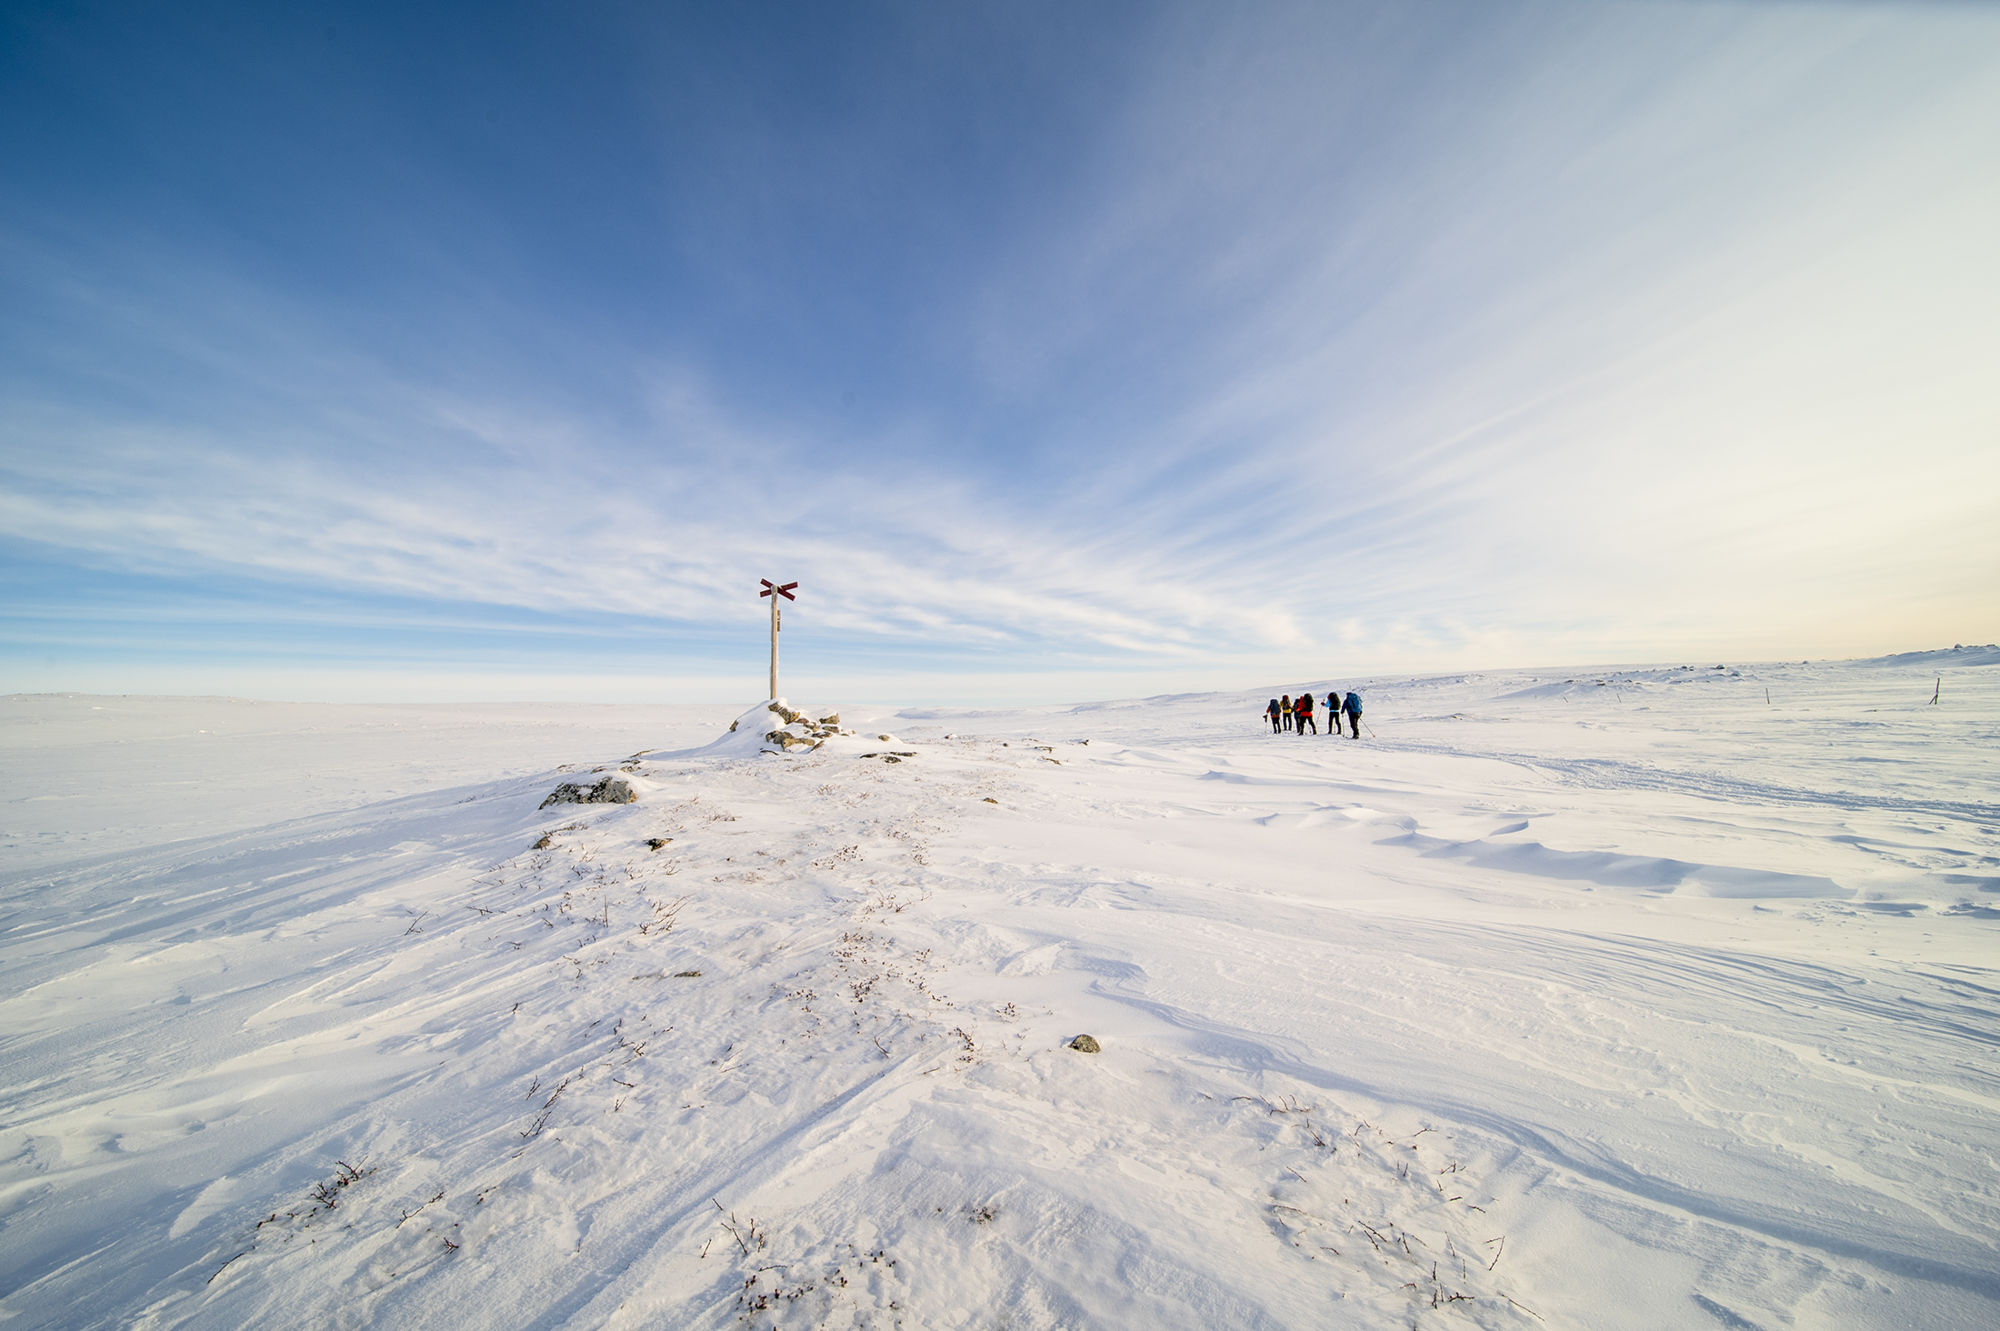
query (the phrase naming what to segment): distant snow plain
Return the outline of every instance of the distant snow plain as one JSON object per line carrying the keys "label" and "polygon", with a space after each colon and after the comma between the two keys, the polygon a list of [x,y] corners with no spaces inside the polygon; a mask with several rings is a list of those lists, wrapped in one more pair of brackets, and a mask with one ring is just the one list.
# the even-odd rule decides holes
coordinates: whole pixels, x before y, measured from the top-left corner
{"label": "distant snow plain", "polygon": [[[1365,692],[1363,739],[1270,734],[1263,691],[999,712],[843,710],[856,739],[780,756],[721,734],[737,708],[346,706],[44,695],[0,699],[0,1320],[19,1327],[1229,1327],[1938,1328],[2000,1325],[2000,659],[1990,647],[1859,662],[1314,680]],[[556,783],[599,767],[627,775],[632,805],[540,807]]]}

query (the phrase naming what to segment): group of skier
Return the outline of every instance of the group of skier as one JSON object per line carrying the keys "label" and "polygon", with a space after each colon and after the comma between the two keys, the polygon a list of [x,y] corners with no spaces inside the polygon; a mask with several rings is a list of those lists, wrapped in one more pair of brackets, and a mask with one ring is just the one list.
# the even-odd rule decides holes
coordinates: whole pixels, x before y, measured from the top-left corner
{"label": "group of skier", "polygon": [[[1271,700],[1265,710],[1275,733],[1319,733],[1314,715],[1315,703],[1312,693],[1304,692],[1295,700],[1289,695]],[[1359,692],[1348,691],[1343,698],[1338,689],[1326,693],[1324,706],[1328,720],[1328,734],[1341,733],[1341,716],[1346,715],[1352,738],[1359,738],[1363,705]]]}

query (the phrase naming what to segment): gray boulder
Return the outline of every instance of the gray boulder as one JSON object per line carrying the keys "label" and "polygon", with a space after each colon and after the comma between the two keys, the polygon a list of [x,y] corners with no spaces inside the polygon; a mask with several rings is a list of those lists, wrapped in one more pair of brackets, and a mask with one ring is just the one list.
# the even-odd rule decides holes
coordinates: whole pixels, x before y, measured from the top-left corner
{"label": "gray boulder", "polygon": [[617,776],[606,776],[595,782],[587,784],[566,782],[559,785],[538,807],[546,808],[556,804],[572,803],[577,804],[628,804],[636,801],[636,793],[628,782]]}

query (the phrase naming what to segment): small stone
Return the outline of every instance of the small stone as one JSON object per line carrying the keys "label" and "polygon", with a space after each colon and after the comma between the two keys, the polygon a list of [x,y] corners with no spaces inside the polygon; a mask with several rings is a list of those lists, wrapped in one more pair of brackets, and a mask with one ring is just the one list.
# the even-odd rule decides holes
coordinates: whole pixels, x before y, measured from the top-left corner
{"label": "small stone", "polygon": [[662,849],[667,845],[671,843],[672,838],[664,837],[654,837],[647,840],[647,844],[649,848],[655,851]]}
{"label": "small stone", "polygon": [[552,833],[544,833],[534,844],[532,848],[537,850],[548,849],[552,844]]}
{"label": "small stone", "polygon": [[878,742],[894,742],[894,737],[888,733],[878,734]]}
{"label": "small stone", "polygon": [[997,805],[998,801],[993,797],[984,797],[983,802]]}
{"label": "small stone", "polygon": [[1095,1038],[1088,1034],[1079,1034],[1067,1046],[1079,1052],[1094,1054],[1101,1052],[1101,1046]]}

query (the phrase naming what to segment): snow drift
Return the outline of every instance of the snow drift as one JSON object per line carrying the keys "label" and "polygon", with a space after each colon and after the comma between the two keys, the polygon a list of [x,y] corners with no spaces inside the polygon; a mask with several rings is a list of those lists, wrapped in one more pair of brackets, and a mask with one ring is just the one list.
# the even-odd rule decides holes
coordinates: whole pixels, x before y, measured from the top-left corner
{"label": "snow drift", "polygon": [[[1955,672],[1934,707],[1929,664],[1739,666],[1684,687],[1665,669],[1579,692],[1574,671],[1360,681],[1378,740],[1269,734],[1261,690],[1127,706],[801,721],[759,704],[723,733],[724,715],[526,711],[468,726],[446,709],[267,708],[170,700],[4,699],[7,863],[0,875],[1,1314],[24,1326],[787,1327],[1976,1326],[2000,1314],[1996,929],[2000,929],[1999,675]],[[116,841],[83,813],[112,760],[127,774]],[[541,805],[554,786],[624,780],[632,803]],[[511,762],[469,734],[568,759]],[[243,791],[175,776],[211,762]]]}

